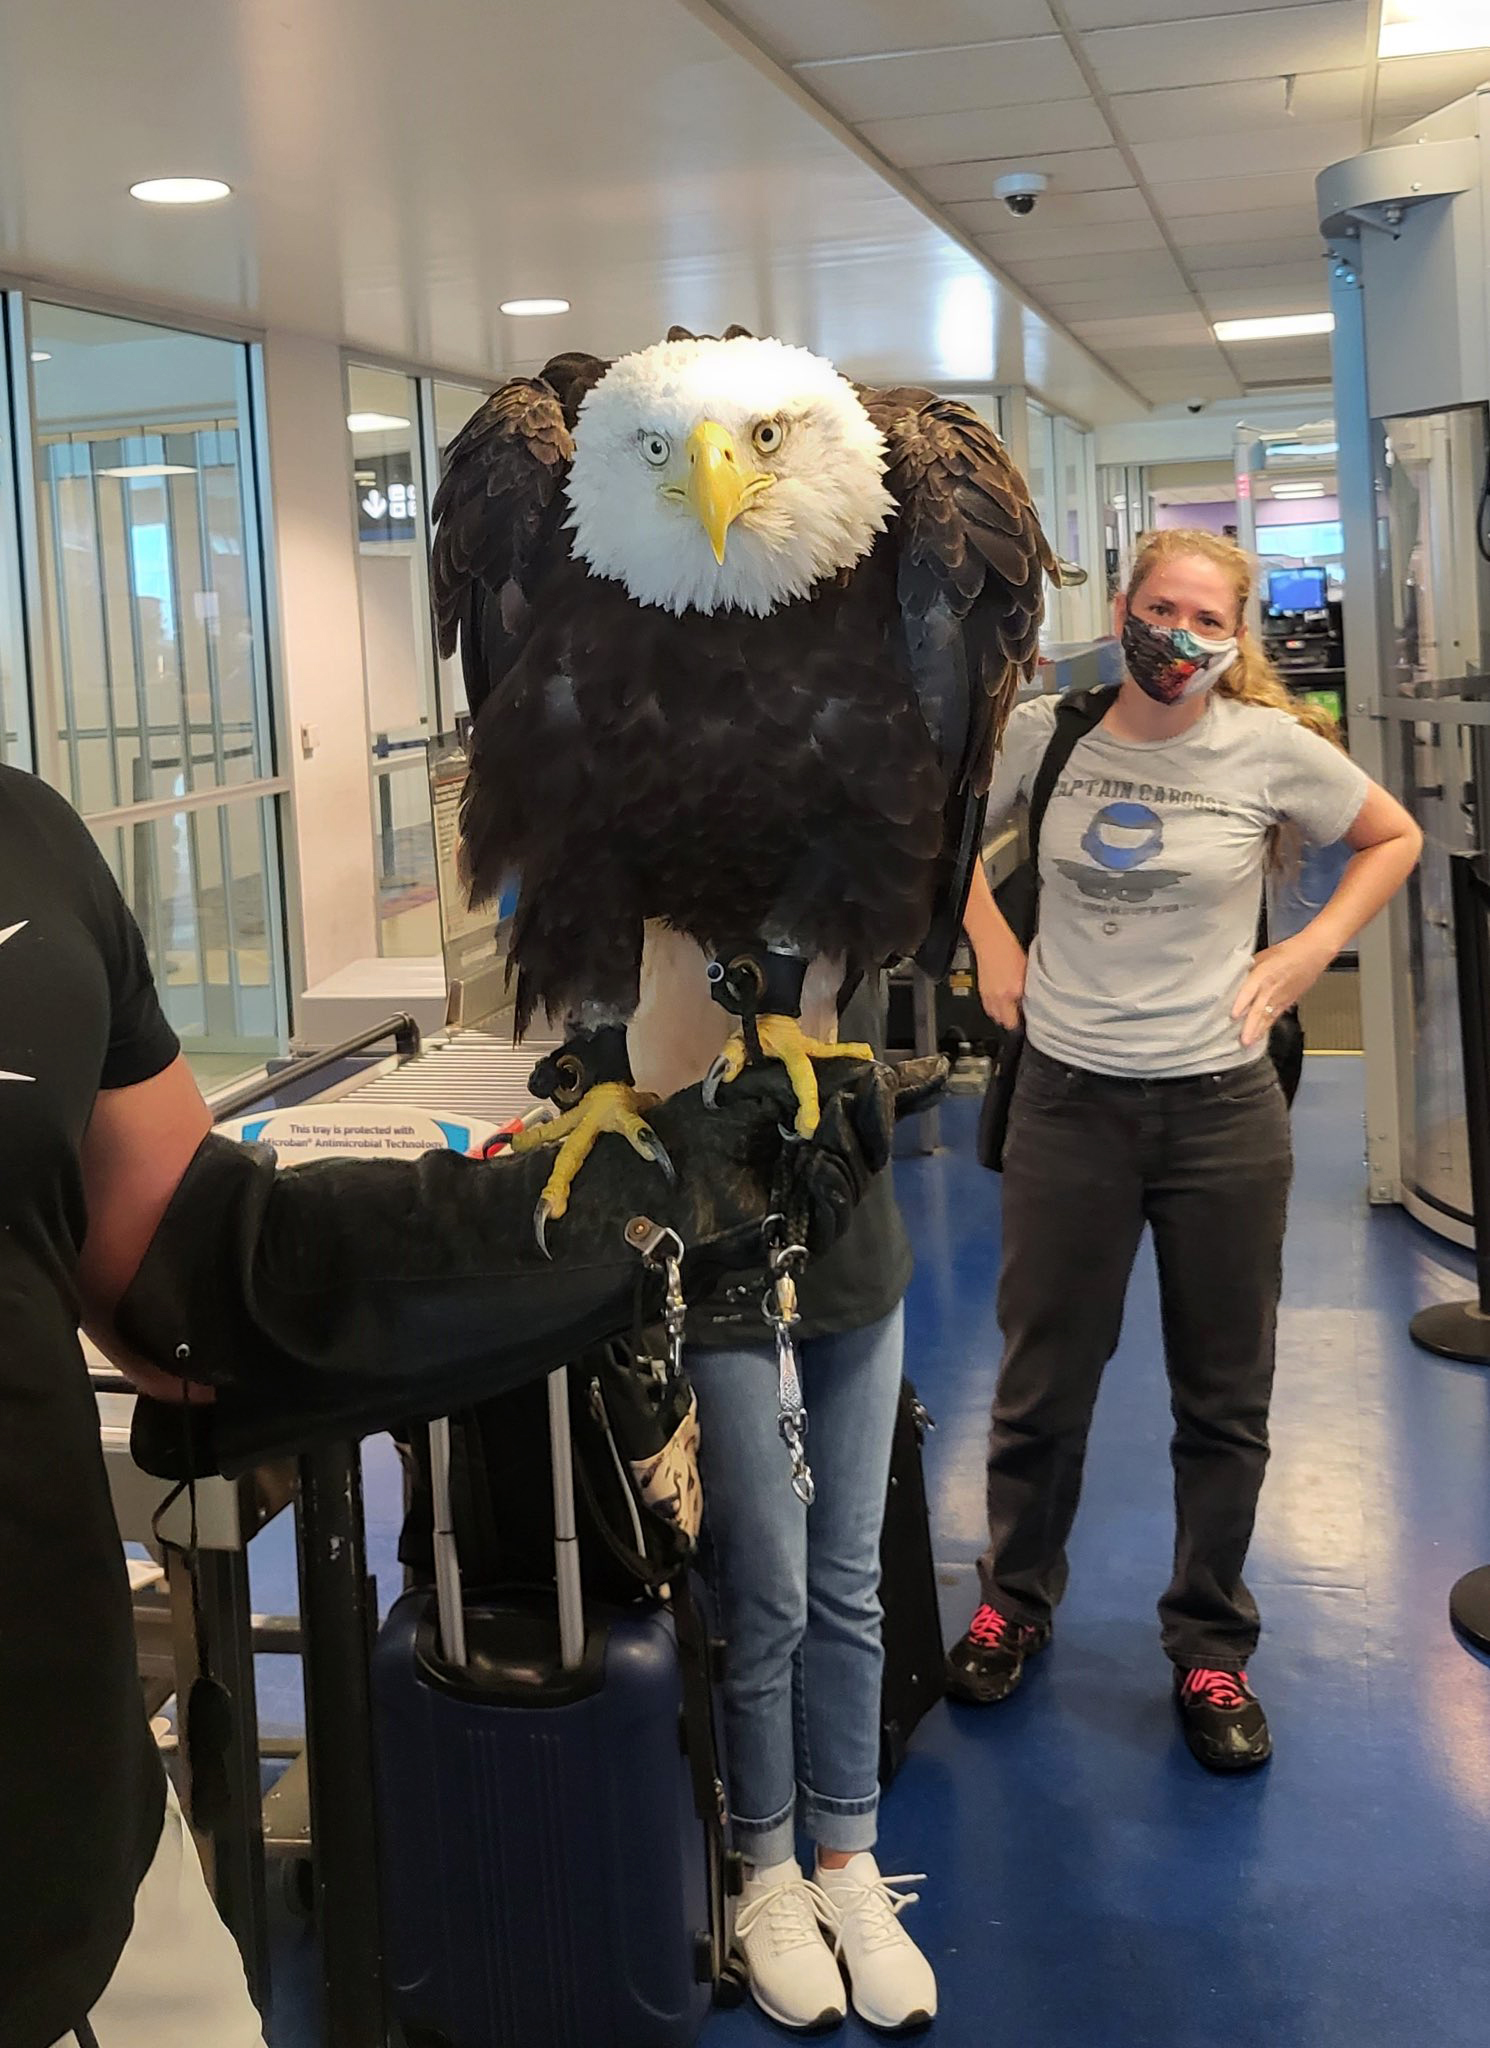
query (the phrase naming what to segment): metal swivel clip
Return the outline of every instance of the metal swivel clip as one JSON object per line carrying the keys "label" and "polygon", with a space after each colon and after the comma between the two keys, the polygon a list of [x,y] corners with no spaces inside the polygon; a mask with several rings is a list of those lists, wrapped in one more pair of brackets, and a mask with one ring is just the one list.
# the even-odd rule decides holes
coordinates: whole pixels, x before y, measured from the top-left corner
{"label": "metal swivel clip", "polygon": [[665,1282],[663,1318],[667,1341],[666,1377],[670,1383],[682,1375],[687,1306],[682,1287],[681,1273],[684,1247],[676,1232],[645,1217],[637,1217],[627,1226],[626,1238],[649,1268],[663,1273]]}
{"label": "metal swivel clip", "polygon": [[[808,1256],[804,1246],[771,1241],[768,1235],[768,1271],[771,1283],[762,1303],[762,1312],[775,1337],[778,1363],[779,1393],[778,1429],[792,1462],[792,1491],[806,1508],[815,1500],[815,1484],[805,1453],[808,1419],[802,1389],[795,1331],[800,1319],[796,1282]],[[768,1234],[772,1224],[780,1226],[782,1218],[768,1219]]]}

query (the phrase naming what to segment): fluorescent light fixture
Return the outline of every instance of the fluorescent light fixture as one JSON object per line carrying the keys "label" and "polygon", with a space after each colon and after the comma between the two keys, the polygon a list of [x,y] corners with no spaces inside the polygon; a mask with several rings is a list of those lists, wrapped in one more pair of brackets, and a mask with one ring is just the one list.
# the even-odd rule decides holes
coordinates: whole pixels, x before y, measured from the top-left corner
{"label": "fluorescent light fixture", "polygon": [[1322,484],[1275,485],[1272,488],[1271,496],[1279,500],[1320,498],[1326,495],[1326,487]]}
{"label": "fluorescent light fixture", "polygon": [[1486,14],[1485,0],[1384,0],[1378,43],[1378,57],[1385,59],[1490,48],[1490,18]]}
{"label": "fluorescent light fixture", "polygon": [[1265,454],[1270,459],[1276,457],[1284,460],[1330,456],[1338,453],[1338,442],[1333,440],[1325,441],[1308,441],[1295,439],[1268,443],[1265,448]]}
{"label": "fluorescent light fixture", "polygon": [[409,418],[373,411],[349,413],[347,417],[347,425],[352,434],[364,434],[397,430],[409,427]]}
{"label": "fluorescent light fixture", "polygon": [[1331,312],[1224,320],[1213,323],[1213,334],[1218,341],[1240,341],[1328,334],[1334,329],[1334,317]]}
{"label": "fluorescent light fixture", "polygon": [[107,477],[128,480],[147,479],[196,474],[195,467],[161,462],[114,466],[102,469],[99,474]]}
{"label": "fluorescent light fixture", "polygon": [[130,187],[131,196],[145,203],[168,206],[188,206],[206,204],[221,200],[230,195],[231,187],[223,181],[204,178],[160,178],[137,182]]}
{"label": "fluorescent light fixture", "polygon": [[33,364],[45,363],[52,359],[50,352],[42,350],[31,350],[30,359]]}
{"label": "fluorescent light fixture", "polygon": [[570,311],[570,302],[566,299],[556,297],[515,298],[501,303],[500,310],[503,314],[514,317],[536,317],[558,315]]}

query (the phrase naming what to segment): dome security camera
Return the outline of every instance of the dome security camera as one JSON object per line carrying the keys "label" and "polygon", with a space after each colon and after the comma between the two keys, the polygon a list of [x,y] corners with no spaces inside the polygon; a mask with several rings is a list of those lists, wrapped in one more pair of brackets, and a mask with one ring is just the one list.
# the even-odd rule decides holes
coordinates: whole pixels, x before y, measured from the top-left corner
{"label": "dome security camera", "polygon": [[1185,402],[1187,412],[1193,415],[1201,414],[1206,408],[1207,401],[1203,399],[1193,398]]}
{"label": "dome security camera", "polygon": [[1018,218],[1025,218],[1032,214],[1039,198],[1048,188],[1051,181],[1048,175],[1036,170],[1017,170],[998,177],[994,185],[994,195],[1002,200],[1010,212]]}

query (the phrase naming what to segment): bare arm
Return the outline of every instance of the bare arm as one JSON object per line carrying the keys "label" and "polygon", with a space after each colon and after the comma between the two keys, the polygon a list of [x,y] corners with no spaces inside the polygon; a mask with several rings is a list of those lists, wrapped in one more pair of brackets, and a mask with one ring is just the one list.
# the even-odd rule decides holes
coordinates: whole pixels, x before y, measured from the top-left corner
{"label": "bare arm", "polygon": [[1026,953],[998,908],[981,861],[975,864],[968,903],[964,915],[964,928],[974,955],[979,996],[987,1015],[1006,1029],[1016,1029],[1020,1023],[1027,967]]}
{"label": "bare arm", "polygon": [[1422,832],[1406,810],[1384,789],[1372,783],[1346,839],[1354,854],[1331,898],[1302,931],[1259,955],[1239,994],[1233,1014],[1243,1020],[1242,1043],[1249,1047],[1263,1040],[1275,1016],[1294,1004],[1319,979],[1346,944],[1387,904],[1415,867],[1422,848]]}
{"label": "bare arm", "polygon": [[[164,1398],[181,1398],[181,1386],[128,1352],[113,1327],[113,1312],[136,1274],[174,1192],[211,1127],[211,1117],[184,1058],[178,1058],[161,1073],[137,1086],[101,1091],[85,1136],[82,1159],[88,1228],[80,1263],[85,1330],[142,1391]],[[192,1398],[210,1398],[211,1389],[197,1388]]]}

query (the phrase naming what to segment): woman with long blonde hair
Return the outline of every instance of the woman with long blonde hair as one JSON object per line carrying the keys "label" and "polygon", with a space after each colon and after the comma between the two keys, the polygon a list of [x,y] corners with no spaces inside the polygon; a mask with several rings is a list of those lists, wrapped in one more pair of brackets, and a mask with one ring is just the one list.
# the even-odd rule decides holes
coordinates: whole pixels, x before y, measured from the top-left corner
{"label": "woman with long blonde hair", "polygon": [[[1404,809],[1346,757],[1327,718],[1291,696],[1246,628],[1249,561],[1232,543],[1183,529],[1148,535],[1114,615],[1127,671],[1100,720],[1077,742],[1051,793],[1039,839],[1039,922],[1028,960],[979,873],[966,918],[984,1006],[1001,1026],[1026,1032],[1004,1152],[1003,1258],[998,1311],[1006,1347],[994,1403],[988,1470],[989,1548],[980,1562],[981,1606],[948,1660],[953,1694],[980,1705],[1005,1700],[1052,1630],[1100,1375],[1118,1345],[1126,1290],[1144,1228],[1155,1237],[1172,1408],[1177,1536],[1173,1579],[1160,1602],[1163,1647],[1175,1669],[1175,1698],[1191,1752],[1211,1770],[1247,1770],[1271,1754],[1271,1732],[1247,1676],[1260,1618],[1242,1575],[1265,1466],[1283,1237],[1292,1168],[1288,1110],[1268,1048],[1270,1030],[1408,877],[1422,837]],[[1345,839],[1353,854],[1332,897],[1299,933],[1256,951],[1264,872],[1289,835],[1322,845]],[[996,772],[989,811],[996,822],[1027,801],[1055,729],[1056,700],[1044,697],[1015,710]]]}

